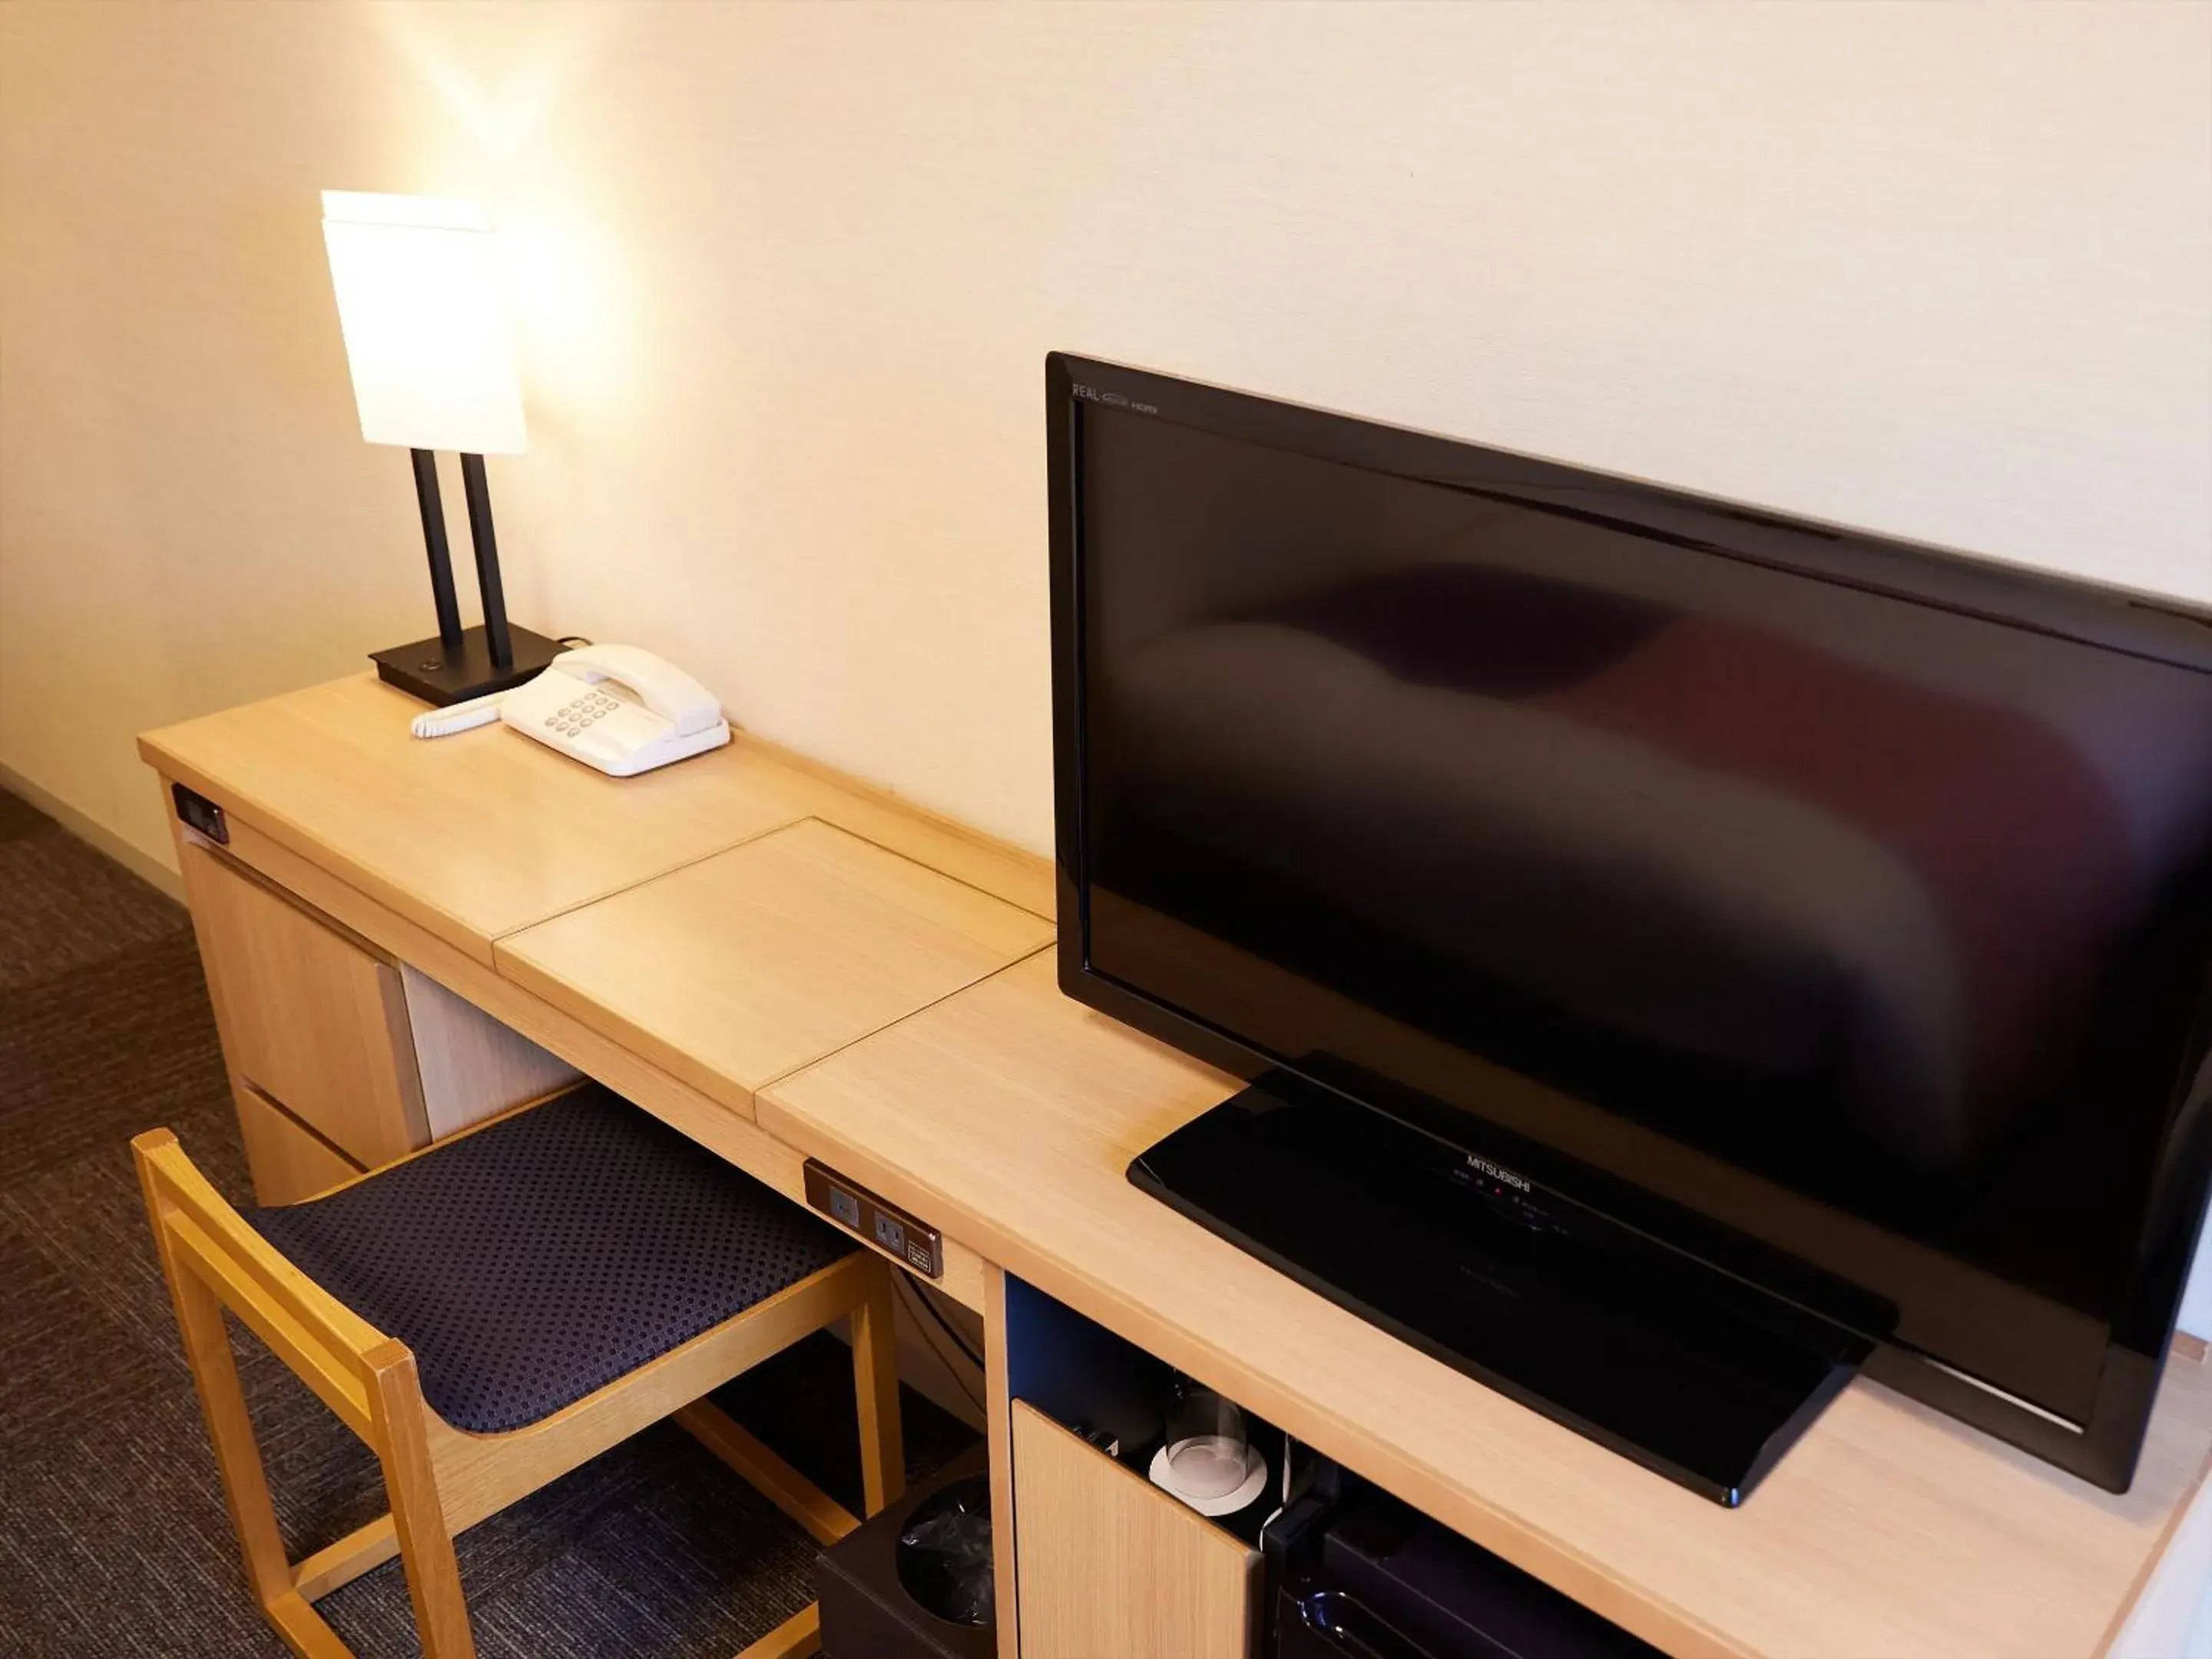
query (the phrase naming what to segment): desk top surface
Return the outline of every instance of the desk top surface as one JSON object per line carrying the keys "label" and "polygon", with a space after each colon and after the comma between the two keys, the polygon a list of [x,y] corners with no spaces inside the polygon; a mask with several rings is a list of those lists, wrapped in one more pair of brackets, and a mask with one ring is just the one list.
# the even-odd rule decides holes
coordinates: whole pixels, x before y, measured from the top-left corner
{"label": "desk top surface", "polygon": [[633,779],[614,780],[494,725],[433,742],[413,738],[408,723],[423,705],[364,673],[155,731],[140,738],[141,755],[164,774],[222,802],[249,803],[258,830],[488,965],[495,940],[813,815],[1044,916],[1054,908],[1049,873],[1039,861],[748,736],[711,755]]}
{"label": "desk top surface", "polygon": [[1045,920],[811,816],[498,940],[495,957],[499,970],[726,1104],[751,1114],[755,1089],[968,986],[1050,943],[1054,929]]}
{"label": "desk top surface", "polygon": [[[2115,1498],[1863,1380],[1847,1389],[1739,1511],[1724,1511],[1401,1345],[1137,1192],[1122,1174],[1134,1153],[1235,1091],[1234,1082],[1059,995],[1048,952],[1052,890],[1047,865],[752,739],[640,780],[612,781],[495,726],[429,744],[406,733],[416,703],[363,675],[147,734],[141,753],[296,854],[580,1021],[920,1213],[969,1247],[1189,1371],[1610,1616],[1674,1650],[1812,1654],[2089,1653],[2108,1638],[2201,1478],[2212,1443],[2212,1369],[2170,1365],[2135,1489]],[[791,964],[771,988],[763,963]]]}

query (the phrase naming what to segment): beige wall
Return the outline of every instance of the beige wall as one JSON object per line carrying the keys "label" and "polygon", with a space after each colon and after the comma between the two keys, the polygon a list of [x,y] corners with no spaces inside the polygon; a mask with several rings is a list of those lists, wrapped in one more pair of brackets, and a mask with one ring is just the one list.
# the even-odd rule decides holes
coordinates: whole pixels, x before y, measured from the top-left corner
{"label": "beige wall", "polygon": [[338,673],[429,625],[404,457],[359,442],[319,234],[320,186],[477,195],[514,252],[534,447],[492,465],[516,616],[541,629],[640,641],[694,667],[746,723],[1035,847],[1050,836],[1040,358],[1062,346],[2212,601],[2212,18],[2206,4],[1135,6],[106,4],[0,4],[0,765],[162,857],[160,807],[130,748],[135,729]]}

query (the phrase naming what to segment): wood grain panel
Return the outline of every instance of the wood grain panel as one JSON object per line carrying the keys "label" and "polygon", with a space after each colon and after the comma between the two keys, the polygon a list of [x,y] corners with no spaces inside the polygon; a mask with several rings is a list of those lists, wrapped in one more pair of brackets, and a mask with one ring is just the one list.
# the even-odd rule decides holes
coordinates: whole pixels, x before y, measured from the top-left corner
{"label": "wood grain panel", "polygon": [[750,1115],[753,1091],[763,1083],[915,1012],[1048,943],[1053,928],[1040,918],[820,821],[808,819],[499,941],[498,970],[732,1108]]}
{"label": "wood grain panel", "polygon": [[1011,1409],[1021,1654],[1030,1659],[1250,1659],[1255,1633],[1258,1556],[1232,1537],[1020,1401]]}
{"label": "wood grain panel", "polygon": [[2133,1491],[2110,1495],[1874,1383],[1850,1387],[1739,1511],[1724,1510],[1423,1356],[1184,1219],[1127,1183],[1130,1158],[1235,1090],[1237,1083],[1060,996],[1048,957],[1025,962],[761,1092],[762,1126],[958,1234],[988,1258],[1252,1409],[1516,1564],[1669,1650],[1819,1656],[2094,1653],[2200,1480],[2212,1441],[2212,1391],[2204,1366],[2169,1367]]}
{"label": "wood grain panel", "polygon": [[416,968],[402,964],[400,970],[428,1134],[439,1139],[513,1106],[549,1094],[579,1076],[574,1067],[487,1015]]}
{"label": "wood grain panel", "polygon": [[256,1086],[359,1164],[369,1168],[399,1157],[428,1140],[398,969],[202,846],[187,844],[183,850],[185,880],[207,972],[222,986],[219,1002],[226,1058],[235,1079]]}
{"label": "wood grain panel", "polygon": [[296,1203],[353,1179],[363,1170],[250,1085],[240,1083],[234,1091],[246,1157],[258,1202],[267,1206]]}
{"label": "wood grain panel", "polygon": [[614,780],[496,724],[433,742],[412,738],[408,724],[422,705],[364,674],[165,728],[140,738],[141,753],[167,776],[182,781],[451,944],[488,963],[493,939],[803,817],[789,769],[743,742],[635,779]]}

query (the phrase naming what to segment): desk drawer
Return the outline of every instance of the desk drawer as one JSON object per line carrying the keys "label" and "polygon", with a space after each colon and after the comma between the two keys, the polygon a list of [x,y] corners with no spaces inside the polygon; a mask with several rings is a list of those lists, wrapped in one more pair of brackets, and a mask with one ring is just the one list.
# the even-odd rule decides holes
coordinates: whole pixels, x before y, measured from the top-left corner
{"label": "desk drawer", "polygon": [[243,1146],[257,1200],[266,1206],[297,1203],[344,1182],[362,1173],[360,1167],[289,1115],[250,1085],[240,1083],[234,1091]]}
{"label": "desk drawer", "polygon": [[257,1088],[358,1164],[374,1168],[428,1143],[428,1136],[399,970],[348,935],[198,844],[181,846],[185,880],[234,1081]]}

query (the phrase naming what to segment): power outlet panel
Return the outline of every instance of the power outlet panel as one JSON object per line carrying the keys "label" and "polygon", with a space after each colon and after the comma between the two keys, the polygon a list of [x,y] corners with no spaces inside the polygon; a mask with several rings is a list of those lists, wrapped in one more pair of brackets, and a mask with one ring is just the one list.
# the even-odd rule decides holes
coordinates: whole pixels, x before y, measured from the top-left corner
{"label": "power outlet panel", "polygon": [[944,1261],[940,1231],[815,1160],[808,1158],[804,1166],[805,1190],[809,1204],[849,1232],[874,1245],[915,1273],[933,1279],[942,1279]]}

